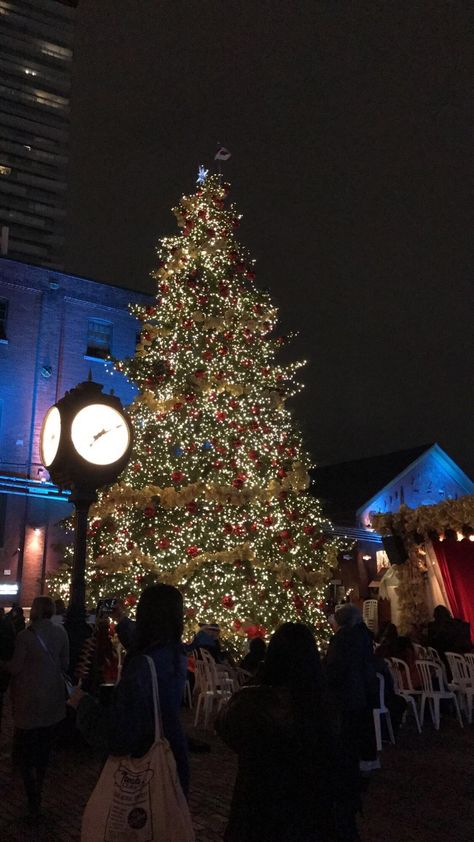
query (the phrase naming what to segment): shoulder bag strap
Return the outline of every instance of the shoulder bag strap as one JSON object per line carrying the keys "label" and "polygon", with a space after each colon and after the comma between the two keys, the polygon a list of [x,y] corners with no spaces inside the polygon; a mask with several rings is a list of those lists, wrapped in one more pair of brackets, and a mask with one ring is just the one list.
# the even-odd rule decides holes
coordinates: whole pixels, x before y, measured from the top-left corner
{"label": "shoulder bag strap", "polygon": [[35,630],[30,626],[31,631],[39,642],[42,647],[49,657],[57,667],[59,666],[42,638],[38,633],[36,630]]}
{"label": "shoulder bag strap", "polygon": [[151,676],[154,712],[155,730],[155,742],[156,742],[164,737],[163,729],[159,693],[158,683],[156,669],[154,661],[150,656],[146,655],[146,659],[149,665]]}

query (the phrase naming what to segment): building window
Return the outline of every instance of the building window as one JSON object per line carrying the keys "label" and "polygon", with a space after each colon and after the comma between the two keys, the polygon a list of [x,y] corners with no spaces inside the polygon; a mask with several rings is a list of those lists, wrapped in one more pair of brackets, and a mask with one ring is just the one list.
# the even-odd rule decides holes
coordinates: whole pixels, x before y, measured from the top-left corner
{"label": "building window", "polygon": [[0,341],[7,341],[7,332],[6,334],[7,326],[8,306],[8,302],[5,298],[0,298]]}
{"label": "building window", "polygon": [[88,324],[87,345],[86,356],[98,359],[105,359],[111,354],[112,336],[112,323],[101,319],[89,319]]}

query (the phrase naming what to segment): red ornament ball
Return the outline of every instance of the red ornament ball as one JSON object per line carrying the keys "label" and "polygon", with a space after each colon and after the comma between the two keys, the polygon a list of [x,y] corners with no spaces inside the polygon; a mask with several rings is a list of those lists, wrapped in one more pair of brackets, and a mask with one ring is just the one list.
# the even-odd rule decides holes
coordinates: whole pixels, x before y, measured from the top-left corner
{"label": "red ornament ball", "polygon": [[137,602],[137,596],[133,594],[129,594],[124,600],[124,604],[129,607],[133,607]]}
{"label": "red ornament ball", "polygon": [[256,625],[251,625],[246,628],[247,637],[250,639],[253,639],[258,637],[263,638],[267,635],[267,630],[263,626],[259,624],[254,624]]}
{"label": "red ornament ball", "polygon": [[300,613],[303,609],[305,604],[303,599],[297,594],[296,593],[293,597],[293,603],[297,612]]}
{"label": "red ornament ball", "polygon": [[198,547],[194,545],[192,545],[186,549],[186,553],[191,557],[196,557],[194,556],[198,555],[199,551]]}
{"label": "red ornament ball", "polygon": [[169,548],[171,543],[169,539],[166,537],[164,537],[160,539],[159,544],[159,548],[165,550]]}
{"label": "red ornament ball", "polygon": [[223,606],[230,609],[233,608],[234,604],[235,604],[233,598],[229,595],[223,596],[221,601]]}
{"label": "red ornament ball", "polygon": [[171,473],[171,478],[173,482],[180,483],[184,478],[184,474],[180,471],[175,471]]}

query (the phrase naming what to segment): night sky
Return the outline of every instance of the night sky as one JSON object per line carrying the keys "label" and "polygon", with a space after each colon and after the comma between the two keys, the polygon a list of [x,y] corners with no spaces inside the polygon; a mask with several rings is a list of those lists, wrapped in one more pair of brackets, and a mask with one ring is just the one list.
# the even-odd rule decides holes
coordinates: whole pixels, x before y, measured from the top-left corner
{"label": "night sky", "polygon": [[459,2],[332,2],[239,0],[79,0],[73,93],[67,271],[147,292],[155,290],[148,274],[156,263],[154,248],[160,236],[177,232],[170,210],[184,192],[193,192],[198,163],[212,166],[218,142],[233,152],[224,172],[232,184],[231,196],[244,216],[238,236],[257,260],[257,283],[269,288],[280,308],[283,332],[299,331],[291,356],[310,362],[302,374],[307,386],[294,405],[314,459],[323,464],[438,441],[463,468],[474,475],[474,444],[472,434],[472,298],[469,234],[472,129],[468,31],[474,28],[472,5]]}

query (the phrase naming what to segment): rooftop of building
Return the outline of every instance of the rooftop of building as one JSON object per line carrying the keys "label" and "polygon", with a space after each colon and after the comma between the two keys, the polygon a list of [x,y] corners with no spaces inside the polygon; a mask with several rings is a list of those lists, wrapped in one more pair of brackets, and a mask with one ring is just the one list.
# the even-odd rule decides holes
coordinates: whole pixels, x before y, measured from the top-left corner
{"label": "rooftop of building", "polygon": [[28,275],[30,279],[38,272],[38,280],[43,280],[45,273],[50,281],[64,279],[73,283],[81,282],[85,284],[99,285],[109,287],[123,293],[128,293],[135,298],[141,298],[145,300],[150,300],[153,296],[141,290],[133,289],[101,280],[97,280],[63,271],[50,268],[42,265],[24,261],[16,260],[2,256],[0,258],[0,279],[4,269],[7,275],[9,272],[13,275],[17,275],[23,272]]}
{"label": "rooftop of building", "polygon": [[415,447],[319,467],[311,470],[313,491],[323,503],[328,516],[336,519],[341,523],[345,522],[352,523],[357,509],[408,467],[412,463],[432,447],[433,442]]}

